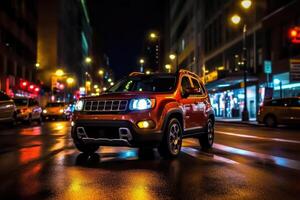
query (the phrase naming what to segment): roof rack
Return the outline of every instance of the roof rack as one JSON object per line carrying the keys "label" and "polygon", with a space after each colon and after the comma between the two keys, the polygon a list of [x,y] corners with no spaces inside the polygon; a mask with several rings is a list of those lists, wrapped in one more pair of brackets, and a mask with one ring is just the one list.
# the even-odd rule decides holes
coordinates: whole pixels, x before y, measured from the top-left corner
{"label": "roof rack", "polygon": [[183,69],[179,69],[178,68],[177,73],[181,73],[188,74],[195,77],[196,79],[198,76],[198,75],[190,71]]}

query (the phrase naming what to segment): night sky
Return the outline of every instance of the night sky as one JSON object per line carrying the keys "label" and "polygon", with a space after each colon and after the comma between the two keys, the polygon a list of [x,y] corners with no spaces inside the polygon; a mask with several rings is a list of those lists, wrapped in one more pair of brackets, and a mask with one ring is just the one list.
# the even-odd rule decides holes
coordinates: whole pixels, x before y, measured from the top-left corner
{"label": "night sky", "polygon": [[137,69],[139,56],[142,56],[142,52],[143,42],[150,30],[156,30],[160,31],[163,30],[164,14],[164,0],[88,0],[89,11],[94,35],[96,38],[94,45],[94,53],[106,53],[110,59],[110,65],[114,72],[115,72],[116,78],[120,78]]}

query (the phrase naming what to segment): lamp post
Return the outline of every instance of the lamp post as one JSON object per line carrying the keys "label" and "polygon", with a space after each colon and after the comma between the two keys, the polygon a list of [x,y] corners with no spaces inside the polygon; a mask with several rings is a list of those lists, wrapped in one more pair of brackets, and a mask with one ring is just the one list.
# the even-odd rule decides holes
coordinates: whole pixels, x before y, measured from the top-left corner
{"label": "lamp post", "polygon": [[178,67],[178,58],[176,54],[170,54],[169,57],[173,64],[176,59],[175,66],[176,70]]}
{"label": "lamp post", "polygon": [[[242,63],[244,74],[243,72],[244,94],[244,107],[242,113],[242,121],[249,121],[249,113],[247,103],[247,78],[248,72],[247,53],[246,39],[247,35],[247,24],[245,23],[244,22],[242,31],[243,35],[243,40],[242,59]],[[252,1],[250,0],[242,0],[241,3],[241,7],[246,10],[250,8],[252,4]],[[241,20],[241,18],[239,15],[235,14],[231,17],[231,22],[235,25],[236,25],[240,24]]]}
{"label": "lamp post", "polygon": [[165,67],[165,69],[169,72],[167,73],[171,73],[171,65],[170,64],[166,64]]}

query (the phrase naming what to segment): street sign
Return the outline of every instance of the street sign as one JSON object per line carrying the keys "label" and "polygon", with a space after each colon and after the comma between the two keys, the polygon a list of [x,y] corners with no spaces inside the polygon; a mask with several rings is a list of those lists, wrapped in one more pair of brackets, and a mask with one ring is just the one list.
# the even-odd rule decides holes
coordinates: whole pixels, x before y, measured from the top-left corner
{"label": "street sign", "polygon": [[273,73],[272,72],[272,62],[268,60],[265,60],[264,63],[264,73],[269,74]]}

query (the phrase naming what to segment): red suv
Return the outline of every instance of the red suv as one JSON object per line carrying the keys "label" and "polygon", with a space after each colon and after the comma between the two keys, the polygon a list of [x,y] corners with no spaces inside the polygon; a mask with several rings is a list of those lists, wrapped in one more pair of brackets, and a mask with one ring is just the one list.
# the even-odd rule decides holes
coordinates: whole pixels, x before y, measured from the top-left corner
{"label": "red suv", "polygon": [[195,74],[185,70],[180,70],[174,74],[152,74],[148,75],[140,73],[133,73],[128,77],[121,80],[107,91],[99,96],[83,98],[76,103],[75,110],[72,122],[72,137],[75,145],[79,151],[87,153],[93,153],[101,146],[125,146],[143,148],[153,148],[157,147],[159,152],[163,157],[168,158],[176,157],[180,152],[183,138],[191,137],[198,138],[203,149],[208,149],[212,147],[214,139],[214,123],[215,119],[213,110],[206,90],[199,77]]}

